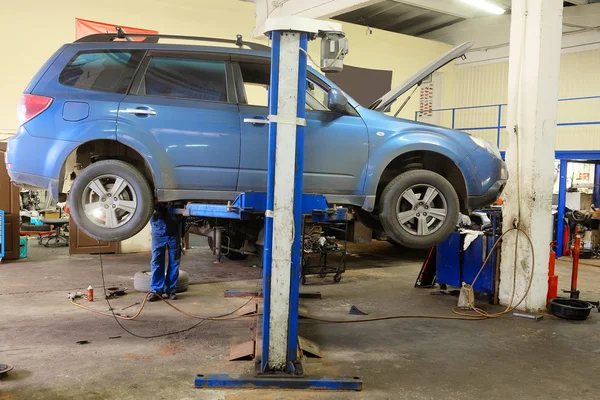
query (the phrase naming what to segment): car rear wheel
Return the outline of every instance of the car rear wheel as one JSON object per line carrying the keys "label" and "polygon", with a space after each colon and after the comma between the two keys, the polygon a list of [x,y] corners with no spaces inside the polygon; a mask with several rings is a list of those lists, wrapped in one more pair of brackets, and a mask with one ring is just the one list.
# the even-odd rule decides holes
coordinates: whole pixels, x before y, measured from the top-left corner
{"label": "car rear wheel", "polygon": [[132,237],[147,225],[152,213],[154,202],[152,191],[148,182],[141,172],[131,165],[120,160],[103,160],[95,163],[85,168],[76,178],[69,195],[69,203],[74,221],[83,232],[95,239],[105,241],[119,241]]}
{"label": "car rear wheel", "polygon": [[412,170],[399,175],[387,185],[380,198],[380,220],[386,232],[392,240],[404,246],[412,248],[429,248],[445,240],[455,229],[459,212],[459,202],[457,194],[453,187],[445,178],[438,174],[427,170]]}

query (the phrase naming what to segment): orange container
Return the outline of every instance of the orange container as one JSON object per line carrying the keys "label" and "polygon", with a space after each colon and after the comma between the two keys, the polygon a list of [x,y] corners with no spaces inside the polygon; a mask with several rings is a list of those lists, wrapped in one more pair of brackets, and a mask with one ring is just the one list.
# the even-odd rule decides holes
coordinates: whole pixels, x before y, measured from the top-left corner
{"label": "orange container", "polygon": [[88,302],[93,302],[94,298],[94,291],[92,286],[90,285],[87,289],[87,298]]}

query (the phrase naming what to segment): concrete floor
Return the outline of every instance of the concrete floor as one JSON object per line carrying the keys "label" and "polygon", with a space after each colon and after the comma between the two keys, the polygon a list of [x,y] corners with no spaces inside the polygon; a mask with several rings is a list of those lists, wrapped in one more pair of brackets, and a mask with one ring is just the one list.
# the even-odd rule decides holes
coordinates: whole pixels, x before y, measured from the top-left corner
{"label": "concrete floor", "polygon": [[[98,315],[73,307],[66,299],[67,292],[93,284],[99,294],[100,273],[98,256],[67,257],[65,250],[47,251],[32,244],[29,260],[0,264],[0,362],[14,365],[16,369],[0,381],[0,399],[245,399],[539,399],[558,398],[597,399],[600,388],[600,314],[594,311],[589,321],[574,323],[547,316],[539,323],[506,315],[499,319],[480,321],[409,319],[356,324],[334,325],[301,320],[300,334],[320,344],[324,359],[307,359],[304,366],[309,374],[360,376],[364,380],[363,392],[323,392],[236,390],[201,390],[192,388],[194,375],[198,373],[249,373],[253,367],[250,361],[227,362],[230,345],[250,339],[250,321],[207,322],[188,332],[156,339],[139,339],[124,332],[112,318]],[[347,318],[349,306],[354,305],[373,316],[400,314],[450,315],[457,298],[448,296],[433,296],[428,289],[414,289],[413,284],[423,256],[416,254],[404,254],[389,244],[382,242],[351,247],[357,255],[350,258],[347,272],[339,284],[332,284],[331,278],[310,278],[303,290],[319,290],[324,299],[303,302],[314,315],[330,318]],[[230,288],[255,289],[261,269],[248,267],[252,262],[225,262],[220,265],[212,264],[206,247],[188,251],[181,267],[190,272],[194,283],[176,305],[195,314],[212,315],[225,313],[243,304],[248,300],[223,298],[223,291]],[[122,322],[127,328],[140,335],[154,335],[188,327],[196,322],[174,312],[164,304],[151,303],[138,320]],[[104,257],[107,284],[132,286],[132,273],[147,267],[149,254]],[[587,298],[600,298],[600,267],[581,266],[580,287]],[[142,300],[142,294],[132,292],[112,303],[116,310]],[[569,286],[569,263],[559,262],[560,287]],[[91,304],[95,309],[107,311],[106,303],[99,301]],[[135,307],[122,312],[133,315]],[[87,340],[90,344],[78,345],[79,340]]]}

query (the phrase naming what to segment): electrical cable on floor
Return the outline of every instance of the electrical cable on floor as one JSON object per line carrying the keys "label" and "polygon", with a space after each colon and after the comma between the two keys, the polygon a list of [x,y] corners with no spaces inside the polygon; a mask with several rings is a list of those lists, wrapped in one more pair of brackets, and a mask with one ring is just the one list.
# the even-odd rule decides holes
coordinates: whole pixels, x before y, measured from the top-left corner
{"label": "electrical cable on floor", "polygon": [[[396,315],[356,319],[331,319],[302,314],[300,316],[307,319],[325,323],[351,323],[370,322],[397,319],[432,319],[455,320],[483,320],[499,317],[512,311],[522,303],[530,291],[535,262],[535,256],[532,241],[525,231],[517,227],[513,227],[504,232],[496,241],[471,284],[472,288],[478,279],[494,251],[508,233],[514,231],[523,233],[527,239],[532,251],[532,266],[531,275],[524,295],[513,307],[512,303],[516,289],[516,282],[513,278],[513,292],[509,304],[505,310],[497,313],[489,313],[475,306],[472,302],[466,307],[455,307],[451,310],[457,316],[439,315]],[[124,327],[118,319],[134,320],[141,314],[150,293],[147,293],[138,311],[131,318],[115,314],[108,298],[106,300],[110,310],[110,314],[81,305],[71,300],[72,305],[103,315],[112,316],[121,328],[133,336],[141,338],[153,338],[171,335],[188,331],[207,321],[218,321],[237,320],[243,318],[250,318],[262,315],[258,313],[227,318],[250,303],[255,297],[254,295],[243,305],[228,313],[218,316],[204,317],[185,312],[159,296],[162,301],[177,311],[191,318],[201,319],[198,323],[188,328],[168,333],[148,336],[138,335]],[[103,288],[106,293],[102,255],[100,251],[100,262]],[[259,280],[257,280],[256,292],[257,292]],[[516,258],[515,260],[515,275],[516,273]],[[474,314],[467,312],[476,312]]]}
{"label": "electrical cable on floor", "polygon": [[[397,315],[378,317],[355,319],[330,319],[305,315],[300,315],[304,318],[325,323],[348,323],[369,322],[396,319],[434,319],[457,320],[484,320],[499,317],[512,311],[522,303],[529,292],[531,286],[535,259],[534,254],[533,245],[527,233],[519,228],[511,228],[500,236],[484,261],[482,266],[473,281],[471,287],[474,285],[497,246],[501,243],[502,238],[511,231],[515,231],[523,233],[528,240],[532,251],[532,270],[528,285],[524,295],[513,307],[512,302],[512,298],[505,310],[497,313],[489,313],[475,306],[473,302],[466,307],[455,307],[451,310],[458,316],[426,315]],[[513,299],[515,290],[516,285],[513,285]],[[476,312],[474,314],[466,312]]]}
{"label": "electrical cable on floor", "polygon": [[[259,314],[254,314],[246,316],[238,316],[231,318],[224,318],[233,314],[244,307],[252,301],[257,296],[252,296],[245,304],[228,313],[216,316],[208,317],[200,317],[183,311],[173,305],[164,299],[159,295],[158,297],[163,301],[176,310],[190,317],[200,319],[199,322],[187,328],[171,332],[154,335],[140,335],[133,332],[123,326],[119,319],[132,320],[138,317],[141,313],[146,303],[150,293],[147,293],[137,313],[132,317],[126,317],[116,314],[114,310],[106,293],[106,287],[101,247],[98,240],[98,246],[103,290],[103,294],[107,303],[111,313],[105,313],[77,303],[71,300],[71,303],[76,306],[105,316],[112,316],[120,327],[122,329],[129,334],[135,337],[147,339],[168,336],[186,332],[195,328],[206,321],[225,320],[230,320],[257,316]],[[255,293],[258,289],[259,279],[257,281]]]}

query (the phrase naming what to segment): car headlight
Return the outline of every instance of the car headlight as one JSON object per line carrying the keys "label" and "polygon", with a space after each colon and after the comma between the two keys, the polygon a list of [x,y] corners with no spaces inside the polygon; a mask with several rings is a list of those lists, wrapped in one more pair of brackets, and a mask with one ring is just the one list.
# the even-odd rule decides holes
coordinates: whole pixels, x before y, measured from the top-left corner
{"label": "car headlight", "polygon": [[483,139],[471,136],[471,138],[474,142],[474,143],[483,148],[492,154],[501,159],[501,155],[499,149],[494,145],[487,141]]}

